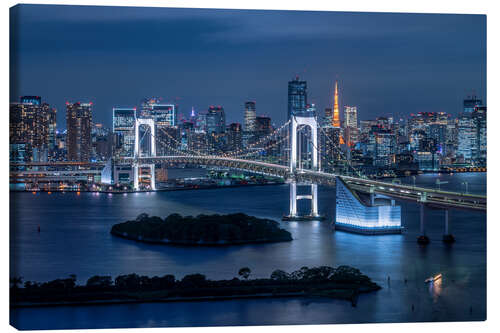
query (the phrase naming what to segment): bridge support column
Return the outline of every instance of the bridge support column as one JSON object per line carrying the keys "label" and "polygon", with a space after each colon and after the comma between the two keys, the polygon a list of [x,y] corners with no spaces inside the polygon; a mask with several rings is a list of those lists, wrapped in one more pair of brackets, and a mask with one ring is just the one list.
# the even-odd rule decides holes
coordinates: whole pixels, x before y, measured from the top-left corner
{"label": "bridge support column", "polygon": [[430,241],[425,232],[425,205],[424,203],[420,203],[420,235],[417,239],[417,242],[424,245],[429,243]]}
{"label": "bridge support column", "polygon": [[139,190],[139,165],[136,163],[134,163],[132,167],[133,169],[133,178],[134,190],[137,191]]}
{"label": "bridge support column", "polygon": [[318,195],[317,191],[318,189],[318,185],[316,184],[311,184],[311,216],[316,217],[318,217],[319,216],[318,211],[318,206],[317,201]]}
{"label": "bridge support column", "polygon": [[447,243],[451,243],[455,242],[455,238],[454,237],[449,231],[449,209],[446,209],[445,212],[445,231],[443,237],[443,242]]}
{"label": "bridge support column", "polygon": [[156,191],[155,174],[155,164],[152,164],[151,166],[150,164],[151,181],[151,190]]}
{"label": "bridge support column", "polygon": [[290,212],[289,216],[292,217],[292,218],[297,216],[297,185],[295,181],[294,181],[290,183]]}

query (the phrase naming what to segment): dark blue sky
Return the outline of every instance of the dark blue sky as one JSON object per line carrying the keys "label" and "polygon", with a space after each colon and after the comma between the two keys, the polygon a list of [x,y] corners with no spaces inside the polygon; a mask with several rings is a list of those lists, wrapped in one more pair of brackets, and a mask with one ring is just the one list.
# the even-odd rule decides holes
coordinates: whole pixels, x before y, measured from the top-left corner
{"label": "dark blue sky", "polygon": [[38,95],[58,109],[58,128],[65,128],[65,101],[90,101],[94,102],[94,121],[111,126],[112,106],[136,106],[142,97],[161,96],[166,101],[177,101],[186,115],[194,105],[196,111],[206,110],[209,105],[223,105],[229,122],[242,120],[245,100],[256,100],[258,114],[268,114],[277,125],[287,117],[287,82],[297,74],[308,82],[309,102],[315,102],[321,112],[332,104],[333,82],[339,78],[341,105],[357,105],[360,119],[368,119],[383,115],[404,116],[417,111],[444,111],[456,114],[461,110],[463,98],[473,90],[486,101],[486,15],[396,14],[327,12],[217,10],[123,7],[23,5],[11,8],[11,101],[16,101],[20,95]]}

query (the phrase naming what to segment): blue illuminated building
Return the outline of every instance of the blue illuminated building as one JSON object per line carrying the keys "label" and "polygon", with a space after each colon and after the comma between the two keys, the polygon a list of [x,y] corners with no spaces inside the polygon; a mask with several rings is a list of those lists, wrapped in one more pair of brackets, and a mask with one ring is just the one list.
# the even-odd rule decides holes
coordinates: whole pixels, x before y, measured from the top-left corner
{"label": "blue illuminated building", "polygon": [[336,208],[335,229],[340,230],[357,233],[368,234],[384,234],[401,233],[401,206],[396,206],[392,199],[382,196],[373,194],[369,195],[359,193],[347,187],[345,183],[339,178],[337,178],[336,185]]}

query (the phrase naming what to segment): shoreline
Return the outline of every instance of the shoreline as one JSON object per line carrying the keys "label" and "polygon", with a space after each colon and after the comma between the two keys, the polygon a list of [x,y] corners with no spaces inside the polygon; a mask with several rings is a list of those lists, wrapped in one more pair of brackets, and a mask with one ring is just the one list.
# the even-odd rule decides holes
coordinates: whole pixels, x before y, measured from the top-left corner
{"label": "shoreline", "polygon": [[194,187],[185,187],[163,188],[158,189],[154,190],[142,190],[136,191],[132,190],[128,191],[111,191],[107,190],[103,191],[81,190],[61,190],[57,189],[51,190],[42,189],[32,190],[17,190],[9,189],[9,192],[24,193],[31,193],[35,192],[46,193],[50,192],[57,193],[91,193],[114,194],[126,194],[141,193],[162,192],[177,191],[200,190],[218,189],[225,188],[252,187],[258,186],[262,186],[281,185],[286,184],[283,182],[269,182],[271,183],[255,184],[242,184],[226,185],[218,186],[220,185],[201,186],[196,188]]}
{"label": "shoreline", "polygon": [[90,306],[109,305],[132,304],[155,303],[201,302],[220,301],[230,300],[259,299],[294,298],[302,298],[307,297],[311,298],[332,299],[350,301],[353,307],[357,306],[357,301],[360,294],[378,291],[379,289],[365,287],[365,288],[353,288],[325,290],[313,291],[279,292],[233,295],[190,296],[180,297],[159,297],[128,299],[121,299],[117,298],[113,299],[95,300],[65,301],[41,302],[20,302],[10,303],[9,307],[12,309],[27,308],[43,308],[47,307],[78,306]]}
{"label": "shoreline", "polygon": [[129,240],[132,240],[141,243],[161,245],[184,246],[190,246],[188,247],[196,246],[205,247],[203,246],[212,247],[220,247],[236,245],[242,245],[261,244],[283,242],[288,242],[294,239],[286,240],[280,240],[266,239],[249,241],[215,242],[200,242],[180,241],[160,240],[156,240],[148,238],[142,238],[140,239],[137,237],[115,231],[109,231],[114,236]]}

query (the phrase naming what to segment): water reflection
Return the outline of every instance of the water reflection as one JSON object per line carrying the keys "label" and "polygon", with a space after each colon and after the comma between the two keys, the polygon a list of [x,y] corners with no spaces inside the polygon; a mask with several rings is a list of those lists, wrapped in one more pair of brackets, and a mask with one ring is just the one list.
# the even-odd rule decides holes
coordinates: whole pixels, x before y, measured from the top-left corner
{"label": "water reflection", "polygon": [[441,276],[441,278],[430,283],[429,284],[429,293],[432,297],[433,301],[433,303],[437,303],[438,300],[441,295],[442,291],[443,278]]}
{"label": "water reflection", "polygon": [[[293,241],[288,242],[231,247],[191,248],[142,244],[112,237],[108,231],[114,223],[132,219],[142,212],[163,217],[174,212],[189,215],[242,212],[260,217],[278,220],[289,210],[289,188],[285,185],[196,191],[158,192],[153,194],[137,193],[130,195],[82,195],[77,197],[75,193],[40,195],[28,193],[11,193],[11,271],[27,280],[46,281],[75,273],[80,283],[85,283],[90,276],[97,274],[116,276],[133,272],[149,276],[173,273],[177,277],[200,272],[212,279],[235,277],[240,267],[249,266],[254,277],[268,277],[274,269],[293,271],[301,267],[350,265],[358,268],[384,288],[376,293],[360,296],[357,308],[352,308],[348,302],[331,300],[275,300],[189,303],[136,305],[131,315],[125,306],[101,307],[110,316],[102,316],[102,320],[91,318],[92,307],[65,309],[27,309],[15,312],[18,320],[33,328],[62,326],[67,328],[104,327],[261,324],[384,322],[440,320],[476,320],[486,318],[486,214],[462,211],[451,214],[450,228],[458,241],[450,247],[442,244],[443,226],[442,211],[428,211],[426,231],[432,243],[422,249],[415,243],[419,232],[419,210],[416,204],[402,203],[402,222],[406,229],[403,235],[365,236],[332,231],[331,223],[335,215],[335,188],[318,188],[320,212],[327,217],[325,221],[280,222],[283,227],[292,233]],[[446,279],[431,287],[422,283],[432,272],[443,272]],[[79,319],[65,317],[74,312]],[[59,318],[56,326],[49,318]],[[39,224],[42,232],[35,232]],[[463,181],[457,173],[457,182]],[[190,310],[194,305],[199,311]],[[469,314],[471,306],[475,312]]]}

